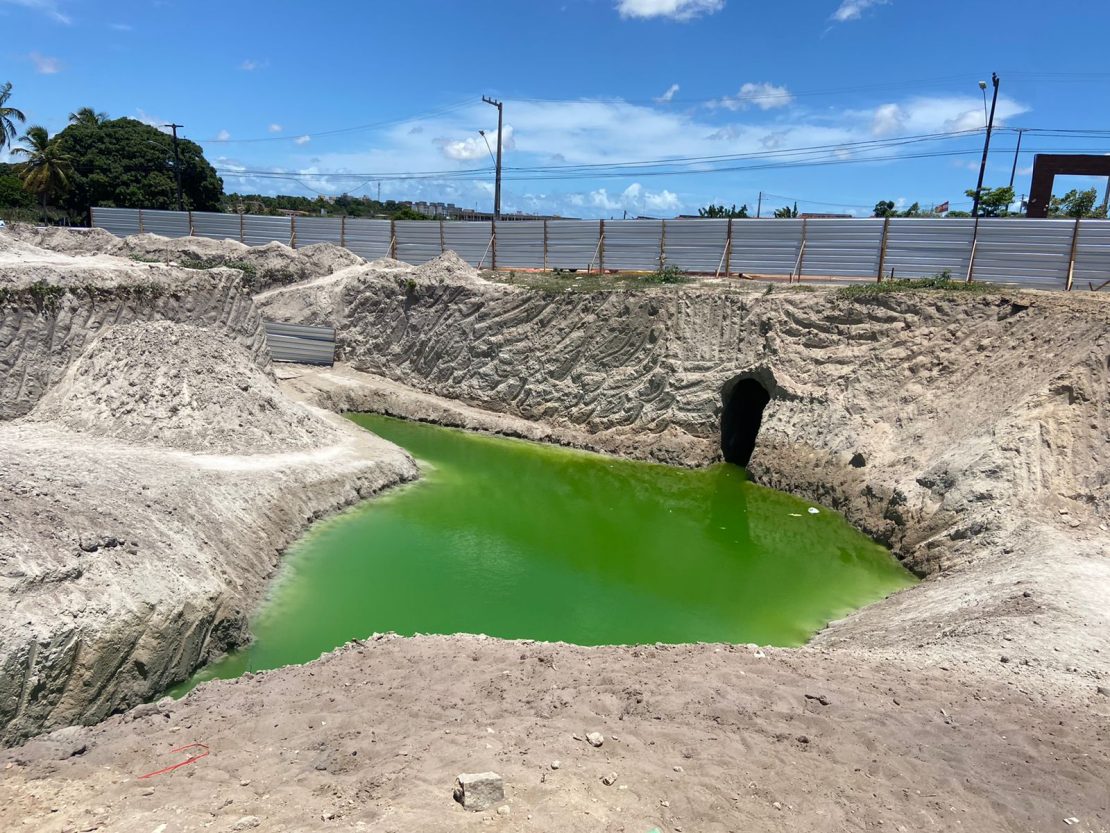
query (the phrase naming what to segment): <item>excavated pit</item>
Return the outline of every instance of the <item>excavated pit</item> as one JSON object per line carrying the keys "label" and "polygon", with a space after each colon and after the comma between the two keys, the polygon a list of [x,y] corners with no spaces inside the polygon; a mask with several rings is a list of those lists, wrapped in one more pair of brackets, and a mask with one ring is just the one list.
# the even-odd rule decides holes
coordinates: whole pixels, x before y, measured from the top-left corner
{"label": "excavated pit", "polygon": [[[304,828],[322,817],[373,825],[388,811],[399,828],[477,830],[489,819],[447,815],[437,789],[459,772],[498,768],[505,777],[514,817],[534,814],[541,826],[568,830],[588,810],[592,824],[697,829],[738,821],[789,830],[875,825],[953,828],[973,817],[983,830],[1051,829],[1067,811],[1092,829],[1107,827],[1110,760],[1101,739],[1110,674],[1110,515],[1110,306],[1103,297],[1036,293],[890,295],[864,301],[733,284],[597,293],[539,293],[483,282],[452,258],[430,267],[362,263],[248,299],[220,271],[190,287],[187,299],[136,289],[135,262],[94,254],[62,263],[50,253],[32,252],[15,273],[2,324],[19,337],[0,362],[9,418],[30,411],[113,321],[169,319],[219,330],[263,370],[270,366],[256,338],[258,317],[337,326],[343,363],[331,370],[276,367],[282,392],[344,432],[324,411],[371,411],[688,466],[744,456],[759,482],[834,508],[927,579],[919,585],[830,624],[806,650],[763,651],[736,645],[593,649],[460,637],[369,640],[308,665],[205,686],[179,704],[154,704],[109,718],[188,673],[213,652],[238,643],[283,549],[309,522],[414,474],[410,458],[344,434],[343,449],[205,456],[117,436],[75,437],[73,426],[19,419],[0,424],[0,487],[11,497],[0,525],[0,588],[7,596],[0,717],[6,744],[60,726],[86,721],[4,754],[0,826],[36,829],[157,825],[174,816],[227,829],[254,815],[267,827]],[[160,768],[188,734],[221,751],[147,803],[134,795],[134,775]],[[588,728],[607,732],[605,759],[568,739]],[[48,310],[30,275],[72,287]],[[84,272],[112,268],[122,277],[86,291]],[[596,786],[612,767],[630,790]],[[171,267],[158,276],[171,283],[189,272]],[[552,775],[552,759],[573,762]]]}

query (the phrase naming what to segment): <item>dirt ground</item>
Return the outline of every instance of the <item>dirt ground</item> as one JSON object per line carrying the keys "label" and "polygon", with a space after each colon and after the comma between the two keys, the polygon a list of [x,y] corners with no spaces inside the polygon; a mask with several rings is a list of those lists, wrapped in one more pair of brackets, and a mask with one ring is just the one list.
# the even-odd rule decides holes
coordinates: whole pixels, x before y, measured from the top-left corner
{"label": "dirt ground", "polygon": [[[4,830],[67,831],[360,831],[667,831],[1106,831],[1110,826],[1110,697],[1098,695],[1066,707],[1023,691],[1020,666],[1001,678],[968,676],[951,667],[917,671],[897,662],[873,662],[834,652],[703,645],[627,649],[578,647],[460,637],[376,638],[348,646],[312,664],[202,686],[182,702],[147,706],[90,728],[67,730],[1,754]],[[491,770],[504,777],[506,799],[482,812],[467,811],[451,798],[456,774]],[[170,750],[191,743],[205,743],[209,755],[170,773],[140,778],[186,758]],[[605,738],[597,749],[582,739],[595,730]]]}

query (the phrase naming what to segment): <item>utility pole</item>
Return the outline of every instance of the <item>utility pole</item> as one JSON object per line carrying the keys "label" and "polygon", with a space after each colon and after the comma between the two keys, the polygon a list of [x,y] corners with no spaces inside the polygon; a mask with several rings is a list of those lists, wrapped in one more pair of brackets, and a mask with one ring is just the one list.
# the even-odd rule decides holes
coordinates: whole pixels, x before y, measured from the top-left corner
{"label": "utility pole", "polygon": [[758,195],[757,210],[757,219],[762,217],[761,216],[762,192],[760,191]]}
{"label": "utility pole", "polygon": [[173,123],[164,126],[172,129],[173,144],[175,163],[174,167],[176,183],[176,193],[177,209],[179,212],[184,210],[183,204],[182,187],[181,166],[177,130],[184,127],[184,125]]}
{"label": "utility pole", "polygon": [[502,136],[503,114],[503,102],[484,96],[481,101],[496,107],[498,111],[497,148],[495,166],[494,220],[501,220],[501,188],[502,166]]}
{"label": "utility pole", "polygon": [[[976,220],[979,216],[979,208],[985,171],[997,100],[1000,80],[997,73],[992,73],[993,95],[987,125],[983,152],[978,179],[973,202],[972,215]],[[985,82],[980,82],[980,87],[985,91]]]}
{"label": "utility pole", "polygon": [[1024,130],[1022,127],[1017,130],[1018,135],[1017,144],[1015,150],[1014,157],[1009,186],[1012,190],[1014,184],[1022,137]]}

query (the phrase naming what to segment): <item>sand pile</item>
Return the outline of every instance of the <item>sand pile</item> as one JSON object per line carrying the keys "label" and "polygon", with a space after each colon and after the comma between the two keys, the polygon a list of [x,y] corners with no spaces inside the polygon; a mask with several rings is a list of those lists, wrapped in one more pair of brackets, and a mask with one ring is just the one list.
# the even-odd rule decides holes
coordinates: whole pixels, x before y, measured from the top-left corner
{"label": "sand pile", "polygon": [[144,321],[112,327],[88,347],[27,418],[32,421],[52,421],[80,433],[203,453],[260,453],[309,449],[337,441],[336,429],[304,407],[285,399],[273,382],[238,344],[211,330],[167,321]]}
{"label": "sand pile", "polygon": [[251,247],[234,240],[216,240],[200,237],[166,238],[143,233],[120,240],[113,238],[113,253],[167,262],[175,262],[198,268],[227,266],[240,269],[244,274],[246,283],[255,291],[262,291],[270,288],[329,275],[346,267],[364,263],[364,259],[346,249],[331,243],[313,244],[295,249],[278,242]]}
{"label": "sand pile", "polygon": [[451,284],[484,284],[489,282],[481,278],[477,269],[471,266],[457,254],[453,251],[448,250],[437,257],[413,269],[411,276],[417,283],[438,285]]}
{"label": "sand pile", "polygon": [[118,239],[108,231],[98,228],[88,228],[40,227],[21,223],[10,226],[6,231],[12,238],[44,249],[66,254],[91,254],[108,252],[119,243]]}

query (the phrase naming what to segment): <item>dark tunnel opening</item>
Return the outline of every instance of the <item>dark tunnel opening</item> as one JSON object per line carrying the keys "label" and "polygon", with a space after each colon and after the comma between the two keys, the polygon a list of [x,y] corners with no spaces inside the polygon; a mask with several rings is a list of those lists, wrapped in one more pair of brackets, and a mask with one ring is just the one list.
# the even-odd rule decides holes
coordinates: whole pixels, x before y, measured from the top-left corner
{"label": "dark tunnel opening", "polygon": [[753,453],[764,410],[770,399],[768,391],[756,379],[746,378],[738,381],[729,390],[727,385],[724,392],[724,407],[721,419],[721,450],[726,461],[741,466],[747,466]]}

